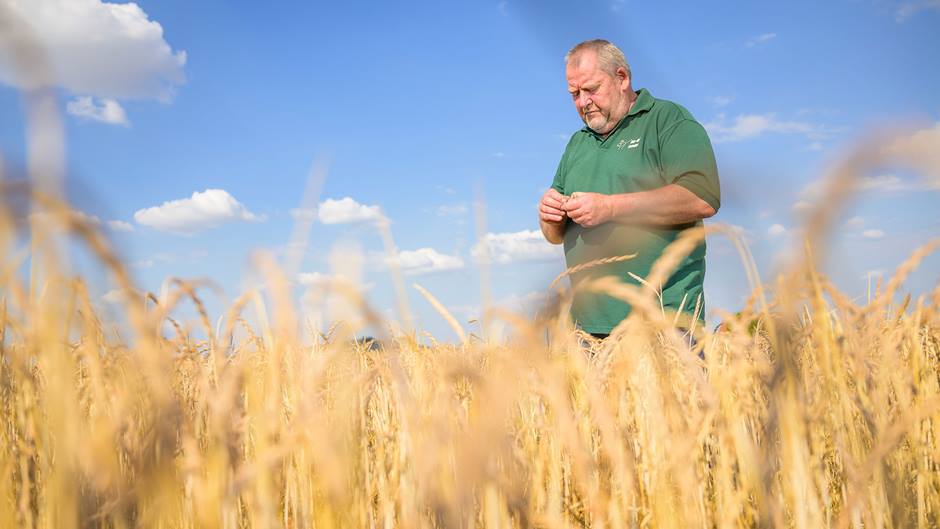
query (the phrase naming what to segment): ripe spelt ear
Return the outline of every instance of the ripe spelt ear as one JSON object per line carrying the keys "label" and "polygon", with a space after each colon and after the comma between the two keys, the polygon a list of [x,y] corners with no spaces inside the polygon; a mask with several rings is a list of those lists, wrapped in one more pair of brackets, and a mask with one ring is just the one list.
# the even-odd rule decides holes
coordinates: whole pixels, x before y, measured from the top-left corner
{"label": "ripe spelt ear", "polygon": [[458,337],[461,343],[466,344],[467,342],[467,338],[463,329],[451,314],[433,295],[421,286],[417,284],[413,284],[412,286],[421,293],[432,306],[445,320]]}

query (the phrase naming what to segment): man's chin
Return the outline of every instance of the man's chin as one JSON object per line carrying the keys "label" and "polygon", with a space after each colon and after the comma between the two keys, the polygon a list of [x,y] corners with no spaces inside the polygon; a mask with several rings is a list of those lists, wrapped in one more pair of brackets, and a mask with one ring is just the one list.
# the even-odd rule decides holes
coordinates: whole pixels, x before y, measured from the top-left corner
{"label": "man's chin", "polygon": [[605,120],[604,122],[596,123],[587,122],[589,128],[597,134],[605,134],[609,132],[610,128]]}

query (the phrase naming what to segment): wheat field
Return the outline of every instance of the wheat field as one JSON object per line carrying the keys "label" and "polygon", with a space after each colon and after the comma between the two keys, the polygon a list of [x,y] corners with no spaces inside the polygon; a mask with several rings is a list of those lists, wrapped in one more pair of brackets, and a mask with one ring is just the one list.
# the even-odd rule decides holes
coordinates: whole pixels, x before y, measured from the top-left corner
{"label": "wheat field", "polygon": [[[810,256],[769,284],[757,284],[749,305],[736,314],[724,313],[720,329],[697,328],[695,349],[680,340],[656,302],[655,291],[604,277],[582,287],[631,301],[636,310],[602,343],[578,334],[565,315],[572,294],[563,287],[535,320],[494,309],[487,314],[513,327],[511,340],[468,335],[429,292],[420,290],[462,338],[453,345],[424,340],[379,318],[352,284],[337,282],[327,289],[354,307],[360,317],[305,339],[287,278],[271,258],[256,263],[267,279],[264,289],[246,292],[223,316],[206,314],[197,285],[178,279],[164,296],[138,292],[102,234],[83,217],[36,191],[32,200],[50,212],[33,224],[33,274],[17,273],[29,252],[16,250],[19,228],[11,210],[0,216],[4,254],[0,294],[0,526],[42,528],[114,527],[195,528],[467,527],[817,528],[936,527],[940,522],[940,408],[940,290],[897,299],[904,280],[940,243],[933,240],[914,253],[861,305],[850,300],[817,271]],[[57,272],[56,229],[85,243],[122,290],[130,329],[120,335],[93,304],[83,279]],[[730,228],[690,230],[666,252],[647,279],[657,285],[703,236],[731,236],[748,256]],[[174,308],[188,298],[200,315],[192,322],[174,320]],[[353,339],[365,327],[384,333],[374,342]],[[838,176],[830,192],[841,193]]]}
{"label": "wheat field", "polygon": [[[573,294],[563,279],[535,319],[491,308],[484,318],[510,327],[509,339],[468,334],[429,291],[419,290],[459,336],[454,343],[440,343],[371,309],[356,284],[337,281],[306,295],[316,303],[328,297],[346,302],[354,317],[328,329],[312,329],[294,297],[290,274],[269,255],[254,262],[265,284],[242,295],[221,315],[206,312],[200,283],[174,279],[161,295],[140,291],[99,228],[60,200],[64,143],[52,93],[36,90],[24,98],[33,127],[29,140],[29,185],[0,181],[0,528],[226,528],[588,528],[940,528],[940,284],[929,292],[904,292],[904,281],[940,244],[927,240],[861,303],[840,291],[821,272],[828,232],[858,176],[891,162],[940,178],[940,129],[906,136],[886,134],[860,142],[828,175],[819,206],[806,219],[803,248],[774,278],[761,283],[746,246],[733,228],[714,225],[689,231],[667,250],[641,288],[604,277],[578,287],[621,298],[635,309],[604,343],[579,334],[566,315]],[[697,344],[692,349],[675,334],[673,316],[660,311],[655,289],[703,237],[730,237],[754,290],[746,307],[719,313],[720,327],[694,329]],[[86,247],[122,294],[123,328],[98,308],[87,280],[68,271],[66,241]],[[24,53],[23,71],[41,77],[41,61]],[[195,306],[196,318],[181,318],[179,304]],[[376,333],[376,340],[356,340],[364,331]]]}

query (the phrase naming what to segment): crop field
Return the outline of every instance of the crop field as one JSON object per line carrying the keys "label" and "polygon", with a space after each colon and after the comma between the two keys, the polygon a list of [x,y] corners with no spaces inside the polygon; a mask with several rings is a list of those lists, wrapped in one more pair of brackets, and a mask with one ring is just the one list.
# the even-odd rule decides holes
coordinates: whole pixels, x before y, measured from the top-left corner
{"label": "crop field", "polygon": [[[105,230],[65,201],[65,138],[41,55],[13,37],[24,29],[7,21],[0,36],[17,45],[24,86],[26,173],[19,181],[0,173],[0,529],[390,529],[621,529],[924,529],[940,527],[940,283],[925,291],[910,291],[905,281],[940,249],[940,239],[926,240],[913,254],[892,256],[897,266],[860,298],[842,291],[825,274],[831,233],[861,177],[891,167],[940,182],[940,126],[919,131],[897,129],[859,141],[819,181],[821,193],[798,230],[802,241],[775,275],[762,279],[740,230],[714,222],[685,231],[637,285],[602,276],[576,287],[627,301],[634,311],[602,342],[574,328],[568,316],[574,293],[564,274],[545,288],[548,300],[534,316],[487,306],[474,334],[427,290],[417,287],[424,299],[453,330],[450,343],[409,326],[405,310],[394,317],[370,305],[364,286],[334,278],[308,288],[298,303],[297,271],[271,254],[259,254],[250,266],[263,280],[218,313],[206,309],[207,282],[169,278],[162,293],[141,291]],[[708,308],[719,325],[694,326],[692,345],[676,332],[677,316],[663,311],[656,290],[703,239],[730,239],[753,292],[741,307]],[[66,264],[76,248],[93,258],[96,268],[121,297],[119,318],[98,304],[101,277],[82,277]],[[341,303],[349,317],[326,328],[311,327],[309,308]],[[400,298],[409,290],[395,269],[389,279]],[[387,249],[394,249],[388,224],[382,226]],[[496,322],[508,332],[490,333]]]}
{"label": "crop field", "polygon": [[[27,254],[15,245],[22,235],[11,210],[0,216],[3,248],[0,320],[0,526],[30,528],[504,527],[783,528],[936,527],[940,522],[940,289],[900,298],[903,281],[940,243],[930,241],[906,260],[860,304],[841,293],[812,265],[830,208],[821,209],[807,221],[807,254],[774,282],[756,285],[749,304],[736,314],[724,313],[719,329],[697,328],[694,349],[681,341],[658,306],[655,291],[604,278],[582,286],[630,301],[637,309],[602,343],[574,331],[565,314],[571,294],[563,285],[534,320],[495,309],[486,317],[505,321],[513,330],[510,340],[468,335],[429,292],[422,292],[462,338],[452,345],[429,341],[382,320],[365,302],[356,286],[336,281],[325,289],[355,307],[359,317],[304,339],[288,281],[271,258],[256,263],[267,279],[264,289],[246,292],[224,315],[206,314],[196,285],[178,279],[162,297],[135,291],[125,269],[92,223],[37,191],[33,203],[49,212],[33,221],[33,264],[47,279],[40,284],[19,273]],[[130,328],[119,334],[95,307],[81,278],[58,274],[54,235],[65,231],[90,249],[122,290]],[[714,226],[689,231],[665,253],[647,280],[658,285],[679,259],[704,236],[728,236],[735,240],[749,275],[748,253],[731,229]],[[858,164],[872,162],[864,145],[831,178],[829,205],[837,202]],[[174,320],[174,308],[188,298],[200,315],[192,322]],[[380,333],[374,341],[353,338],[366,327]],[[6,194],[25,193],[8,184]]]}

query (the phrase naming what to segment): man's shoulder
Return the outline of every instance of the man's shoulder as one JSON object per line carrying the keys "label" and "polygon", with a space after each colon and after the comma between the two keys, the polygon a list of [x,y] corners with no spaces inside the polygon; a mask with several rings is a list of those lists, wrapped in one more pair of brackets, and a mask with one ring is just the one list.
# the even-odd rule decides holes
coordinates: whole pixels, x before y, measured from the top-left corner
{"label": "man's shoulder", "polygon": [[688,109],[682,105],[670,100],[653,97],[653,104],[650,109],[650,115],[658,120],[661,125],[686,120],[696,121],[694,117]]}

